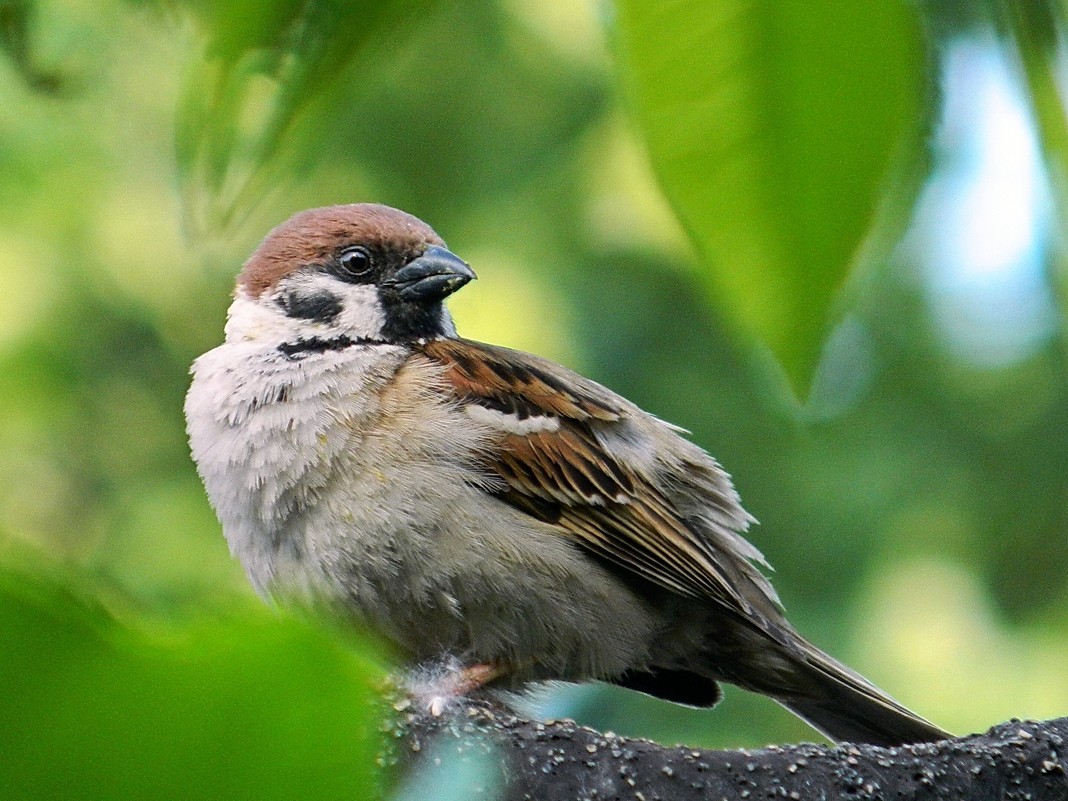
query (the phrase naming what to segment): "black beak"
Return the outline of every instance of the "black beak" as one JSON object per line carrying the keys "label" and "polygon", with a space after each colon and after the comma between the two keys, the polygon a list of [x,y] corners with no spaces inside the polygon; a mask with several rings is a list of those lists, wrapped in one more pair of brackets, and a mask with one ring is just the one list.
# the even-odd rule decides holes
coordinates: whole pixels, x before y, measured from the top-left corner
{"label": "black beak", "polygon": [[477,276],[465,262],[443,247],[431,246],[420,256],[414,259],[398,270],[388,283],[395,287],[401,299],[412,302],[434,302],[439,301],[461,288]]}

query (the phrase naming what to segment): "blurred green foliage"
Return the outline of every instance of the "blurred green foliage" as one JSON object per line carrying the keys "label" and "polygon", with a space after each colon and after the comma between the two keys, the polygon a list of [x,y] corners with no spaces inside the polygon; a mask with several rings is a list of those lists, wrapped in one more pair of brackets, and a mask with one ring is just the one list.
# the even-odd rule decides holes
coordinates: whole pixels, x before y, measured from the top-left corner
{"label": "blurred green foliage", "polygon": [[[218,342],[235,271],[266,230],[299,208],[365,199],[394,204],[429,220],[481,275],[451,303],[463,334],[538,352],[582,369],[661,417],[684,426],[732,472],[749,509],[763,521],[751,536],[777,568],[775,582],[797,627],[919,711],[954,731],[974,730],[1009,717],[1062,715],[1068,706],[1068,396],[1062,334],[1049,331],[1011,362],[972,361],[948,343],[914,244],[887,251],[908,218],[917,165],[949,156],[920,150],[917,132],[939,114],[928,81],[947,48],[991,23],[950,3],[920,5],[936,38],[922,45],[912,4],[795,3],[779,15],[758,4],[736,17],[733,3],[671,3],[675,16],[629,2],[482,0],[466,3],[240,3],[17,0],[0,8],[0,373],[0,563],[63,566],[2,573],[1,717],[6,729],[0,788],[38,797],[76,796],[167,795],[319,795],[367,785],[377,746],[371,684],[380,671],[377,652],[275,616],[255,599],[225,545],[188,457],[180,409],[190,361]],[[723,748],[813,737],[808,728],[766,700],[732,693],[716,712],[696,712],[596,686],[555,693],[544,708],[620,732]],[[809,401],[799,408],[780,376],[800,387],[815,369]],[[1057,249],[1048,250],[1043,283],[1062,266]],[[1045,115],[1061,101],[1041,79]],[[754,247],[780,255],[757,264]],[[778,363],[751,341],[760,334]]]}
{"label": "blurred green foliage", "polygon": [[221,3],[192,1],[186,4],[199,24],[204,53],[186,80],[176,128],[176,157],[180,180],[186,192],[184,211],[200,213],[187,220],[193,231],[202,234],[230,228],[254,207],[259,196],[279,179],[279,151],[291,138],[286,137],[308,105],[325,96],[354,60],[367,65],[409,20],[424,15],[432,3],[392,0],[319,0],[315,2],[236,0]]}
{"label": "blurred green foliage", "polygon": [[374,755],[387,755],[383,728],[382,663],[345,646],[342,641],[294,621],[251,615],[187,623],[180,629],[146,635],[133,626],[119,625],[106,611],[53,580],[0,572],[0,624],[5,636],[0,657],[0,717],[6,722],[0,784],[5,798],[125,799],[130,798],[317,798],[352,799],[381,797],[383,779]]}
{"label": "blurred green foliage", "polygon": [[[1068,240],[1068,116],[1065,111],[1063,79],[1057,75],[1064,67],[1063,21],[1068,10],[1059,0],[1041,0],[1031,3],[1014,3],[1009,0],[999,0],[996,4],[997,18],[1014,47],[1033,112],[1037,131],[1042,140],[1049,167],[1049,175],[1058,199],[1059,212],[1056,216],[1063,243]],[[1068,281],[1062,262],[1059,278],[1062,292]]]}

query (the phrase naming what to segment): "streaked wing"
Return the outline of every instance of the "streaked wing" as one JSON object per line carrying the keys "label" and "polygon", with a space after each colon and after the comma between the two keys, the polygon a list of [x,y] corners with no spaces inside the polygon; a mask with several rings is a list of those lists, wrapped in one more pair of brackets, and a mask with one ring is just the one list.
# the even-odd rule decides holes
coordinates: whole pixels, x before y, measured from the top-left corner
{"label": "streaked wing", "polygon": [[507,483],[501,499],[552,524],[593,552],[649,580],[683,595],[714,600],[744,612],[750,608],[717,564],[717,557],[710,543],[691,530],[650,469],[614,458],[602,444],[613,436],[625,437],[632,447],[643,434],[632,418],[640,412],[620,397],[597,384],[536,356],[471,341],[446,339],[429,342],[422,349],[425,356],[444,365],[449,388],[476,418],[494,423],[501,432],[500,451],[489,456],[489,467]]}

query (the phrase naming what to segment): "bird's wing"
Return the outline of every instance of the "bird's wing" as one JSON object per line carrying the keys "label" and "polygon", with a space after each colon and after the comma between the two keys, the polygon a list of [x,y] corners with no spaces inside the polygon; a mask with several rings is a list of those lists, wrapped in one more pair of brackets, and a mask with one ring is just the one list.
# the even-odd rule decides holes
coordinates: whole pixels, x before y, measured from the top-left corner
{"label": "bird's wing", "polygon": [[[662,423],[600,385],[540,357],[459,338],[430,341],[421,348],[425,356],[443,365],[447,388],[475,419],[492,424],[500,434],[497,447],[487,454],[488,467],[503,480],[502,500],[551,524],[590,551],[676,593],[717,602],[749,616],[756,588],[760,607],[775,603],[773,590],[751,563],[761,557],[737,532],[749,522],[727,478],[711,458]],[[715,469],[718,483],[707,482],[708,492],[701,492],[701,472]],[[684,456],[662,453],[678,445]]]}

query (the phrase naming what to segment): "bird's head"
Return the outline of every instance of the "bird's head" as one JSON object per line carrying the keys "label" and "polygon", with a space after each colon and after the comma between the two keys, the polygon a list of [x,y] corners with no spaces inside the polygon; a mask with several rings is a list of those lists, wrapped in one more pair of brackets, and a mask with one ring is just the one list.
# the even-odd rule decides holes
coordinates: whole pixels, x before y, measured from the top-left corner
{"label": "bird's head", "polygon": [[448,250],[439,236],[421,220],[401,211],[377,204],[351,204],[314,209],[298,213],[269,233],[244,266],[237,279],[236,297],[227,333],[229,339],[272,339],[286,342],[337,339],[394,343],[398,344],[456,334],[443,300],[476,276],[468,265]]}

